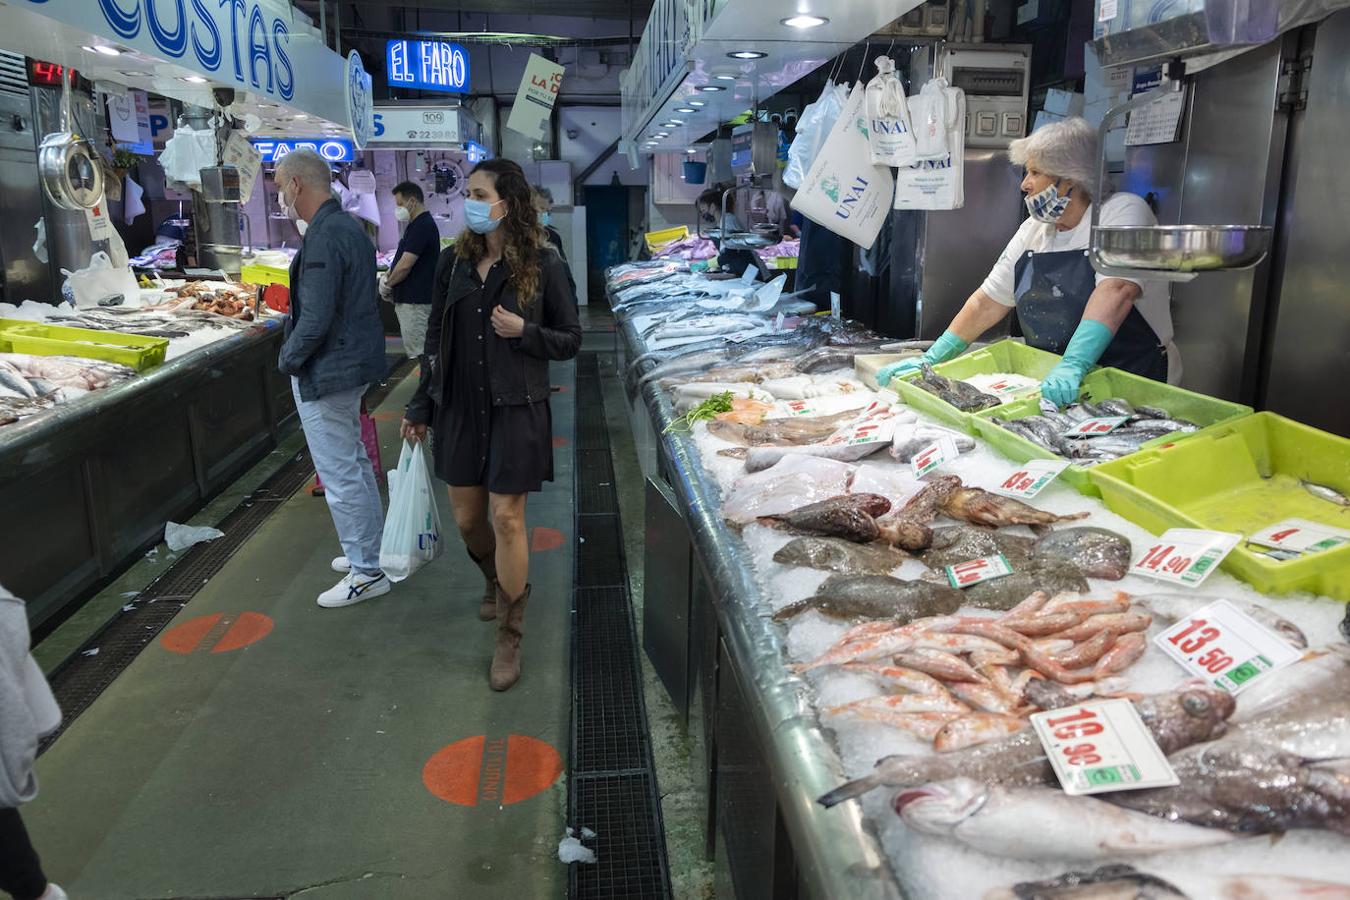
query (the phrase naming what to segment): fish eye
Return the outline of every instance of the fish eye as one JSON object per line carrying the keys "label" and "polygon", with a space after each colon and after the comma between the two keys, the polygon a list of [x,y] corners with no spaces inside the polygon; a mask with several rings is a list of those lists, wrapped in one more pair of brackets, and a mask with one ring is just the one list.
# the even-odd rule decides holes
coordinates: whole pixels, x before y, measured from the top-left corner
{"label": "fish eye", "polygon": [[1182,696],[1182,705],[1184,710],[1189,714],[1198,716],[1207,714],[1211,708],[1211,703],[1208,697],[1202,694],[1196,693],[1187,693]]}

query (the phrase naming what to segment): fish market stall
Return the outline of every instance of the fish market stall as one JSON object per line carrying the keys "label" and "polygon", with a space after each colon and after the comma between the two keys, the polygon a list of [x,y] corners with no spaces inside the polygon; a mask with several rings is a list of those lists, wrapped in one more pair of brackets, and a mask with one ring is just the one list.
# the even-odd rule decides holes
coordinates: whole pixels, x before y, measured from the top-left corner
{"label": "fish market stall", "polygon": [[[1350,826],[1350,650],[1339,630],[1345,604],[1313,593],[1268,596],[1219,566],[1207,547],[1180,566],[1155,536],[1061,476],[1050,454],[1009,455],[969,424],[982,410],[944,417],[865,384],[853,362],[886,342],[847,323],[793,315],[767,298],[755,309],[670,262],[613,269],[608,289],[620,323],[620,364],[648,487],[644,640],[653,668],[684,712],[706,769],[708,847],[715,850],[719,880],[740,897],[1014,897],[1081,885],[1063,896],[1253,897],[1350,896],[1343,863]],[[1165,431],[1179,447],[1231,426],[1222,410],[1196,420],[1171,405],[1093,395],[1093,413],[1117,413],[1121,462],[1155,454]],[[1093,778],[1140,784],[1088,797],[1064,790],[1092,766],[1093,714],[1128,717],[1170,777],[1150,783],[1148,766],[1099,764]],[[1342,514],[1340,483],[1307,488],[1329,520]],[[934,400],[986,405],[933,372]],[[1244,629],[1263,650],[1239,657],[1233,635]],[[1013,373],[994,369],[976,382],[991,391]]]}

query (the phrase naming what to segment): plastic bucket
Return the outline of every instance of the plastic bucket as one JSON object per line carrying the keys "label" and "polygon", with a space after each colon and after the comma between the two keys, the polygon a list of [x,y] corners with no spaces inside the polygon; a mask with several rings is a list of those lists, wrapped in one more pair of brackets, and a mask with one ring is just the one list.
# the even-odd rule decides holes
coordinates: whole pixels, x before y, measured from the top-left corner
{"label": "plastic bucket", "polygon": [[695,161],[685,161],[683,164],[683,170],[684,180],[690,184],[702,184],[705,182],[707,173],[707,163]]}

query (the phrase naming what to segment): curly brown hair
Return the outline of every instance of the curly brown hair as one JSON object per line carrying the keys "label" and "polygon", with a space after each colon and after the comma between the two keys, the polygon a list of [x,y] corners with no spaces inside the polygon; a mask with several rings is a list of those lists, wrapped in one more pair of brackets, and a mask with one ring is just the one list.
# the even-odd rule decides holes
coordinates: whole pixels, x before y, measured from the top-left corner
{"label": "curly brown hair", "polygon": [[[506,204],[506,213],[499,227],[505,234],[503,257],[509,272],[509,282],[515,290],[522,310],[528,308],[535,300],[540,290],[539,252],[549,246],[546,232],[539,223],[531,188],[521,167],[511,160],[497,158],[478,163],[470,173],[485,172],[492,176],[497,194]],[[487,255],[487,241],[485,236],[467,229],[456,239],[455,252],[458,258],[475,265]]]}

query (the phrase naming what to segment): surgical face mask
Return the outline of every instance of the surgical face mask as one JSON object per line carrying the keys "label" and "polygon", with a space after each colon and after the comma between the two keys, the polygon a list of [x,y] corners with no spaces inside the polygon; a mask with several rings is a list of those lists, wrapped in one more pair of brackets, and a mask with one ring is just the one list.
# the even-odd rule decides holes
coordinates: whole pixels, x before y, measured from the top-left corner
{"label": "surgical face mask", "polygon": [[308,227],[308,222],[304,220],[296,220],[295,224],[298,232],[301,237],[303,237],[307,231]]}
{"label": "surgical face mask", "polygon": [[1062,196],[1058,191],[1059,182],[1054,182],[1038,193],[1027,196],[1024,201],[1031,218],[1047,224],[1056,224],[1063,216],[1071,200],[1072,186]]}
{"label": "surgical face mask", "polygon": [[465,214],[469,229],[478,234],[487,234],[496,230],[500,223],[500,219],[492,219],[491,214],[492,208],[497,204],[467,198],[465,202]]}
{"label": "surgical face mask", "polygon": [[549,226],[551,219],[551,214],[546,211],[538,213],[538,221],[541,226]]}
{"label": "surgical face mask", "polygon": [[287,198],[285,189],[280,189],[278,197],[279,203],[284,214],[293,221],[298,220],[298,214],[293,201]]}
{"label": "surgical face mask", "polygon": [[395,207],[395,217],[398,222],[406,222],[410,221],[411,217],[410,211],[405,207],[400,205]]}

